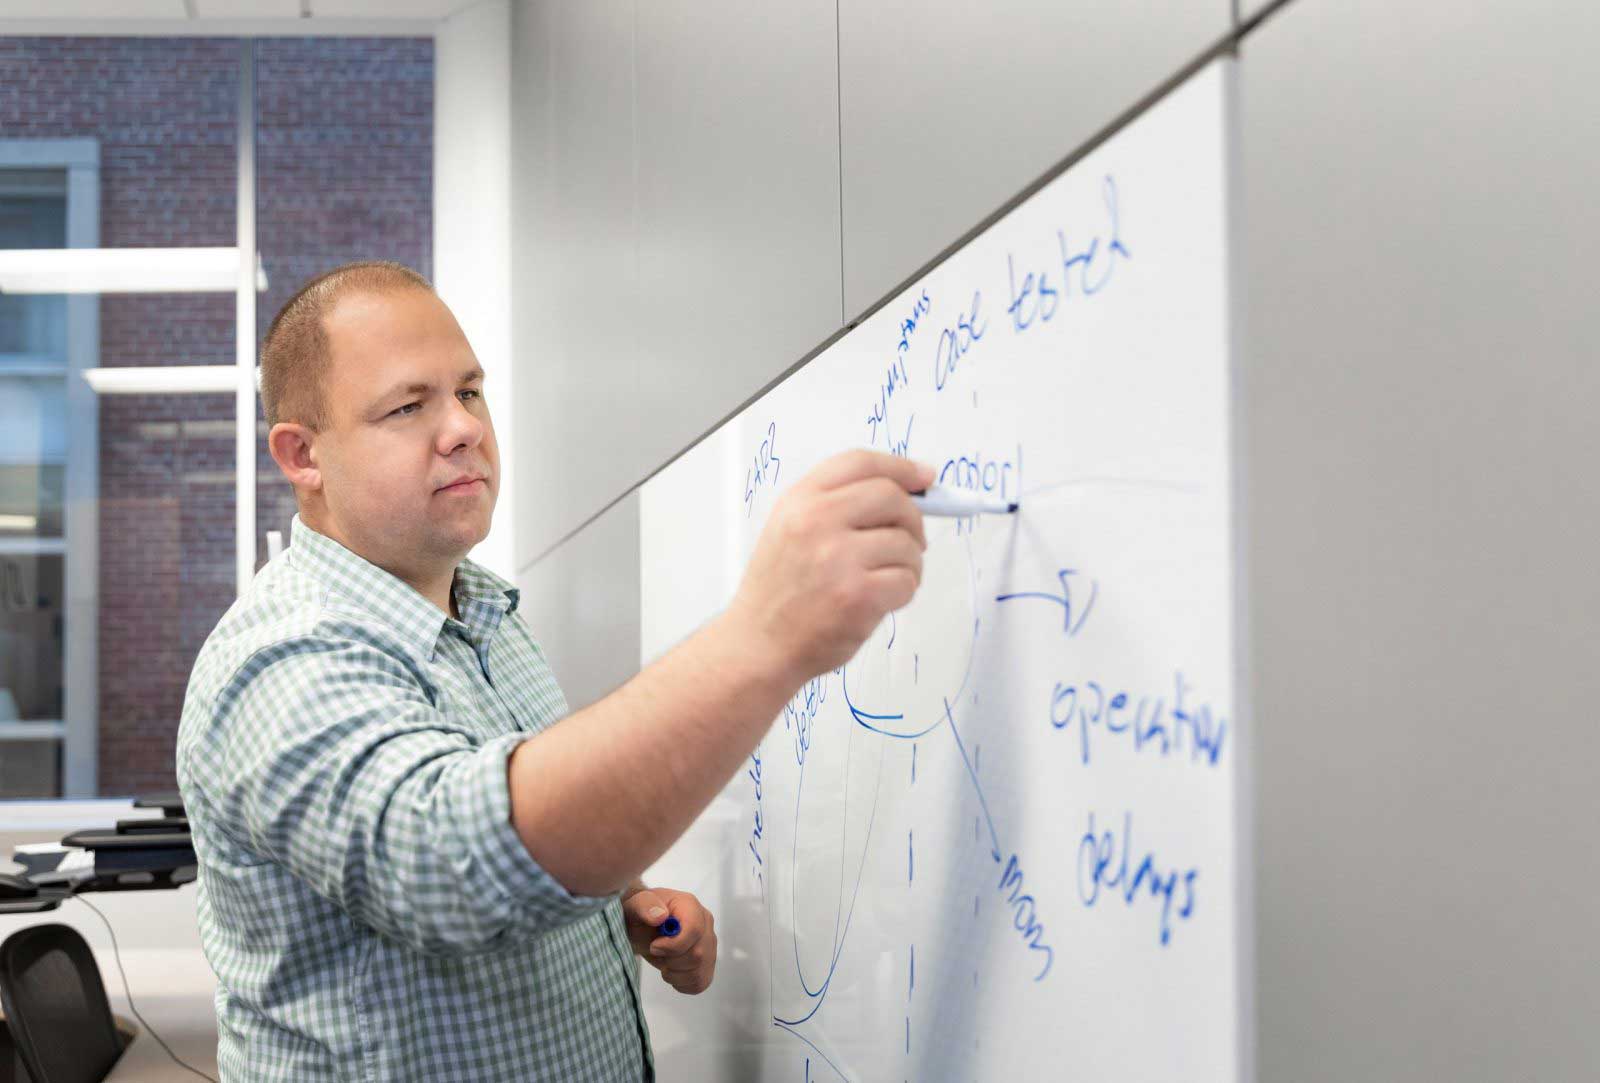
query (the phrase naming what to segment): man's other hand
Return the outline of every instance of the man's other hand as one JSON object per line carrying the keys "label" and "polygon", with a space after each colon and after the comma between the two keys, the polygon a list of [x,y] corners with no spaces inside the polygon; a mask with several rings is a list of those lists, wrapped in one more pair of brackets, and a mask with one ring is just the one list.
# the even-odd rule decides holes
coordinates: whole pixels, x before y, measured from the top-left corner
{"label": "man's other hand", "polygon": [[[715,969],[717,946],[713,915],[692,894],[671,889],[638,887],[623,896],[622,903],[628,935],[634,951],[646,962],[660,971],[664,980],[680,993],[698,994],[710,986]],[[680,931],[672,937],[658,935],[657,928],[671,916],[680,923]]]}

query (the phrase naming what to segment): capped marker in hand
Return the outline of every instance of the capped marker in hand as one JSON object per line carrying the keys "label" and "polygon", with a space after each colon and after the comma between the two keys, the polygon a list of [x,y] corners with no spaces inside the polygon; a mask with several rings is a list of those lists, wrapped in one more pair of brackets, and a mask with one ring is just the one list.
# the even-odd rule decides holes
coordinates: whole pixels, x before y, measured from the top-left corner
{"label": "capped marker in hand", "polygon": [[935,485],[926,489],[912,492],[911,498],[924,515],[943,517],[965,517],[981,514],[1011,514],[1019,511],[1020,505],[1017,501],[1007,502],[990,500],[981,493]]}
{"label": "capped marker in hand", "polygon": [[664,922],[657,926],[657,931],[660,936],[669,937],[675,937],[681,930],[681,925],[678,918],[669,916]]}

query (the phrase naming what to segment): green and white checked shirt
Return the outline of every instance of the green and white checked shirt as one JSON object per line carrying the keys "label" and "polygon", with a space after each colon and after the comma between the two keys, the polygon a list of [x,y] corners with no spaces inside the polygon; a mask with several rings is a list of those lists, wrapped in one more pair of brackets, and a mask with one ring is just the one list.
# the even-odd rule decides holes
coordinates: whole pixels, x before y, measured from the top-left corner
{"label": "green and white checked shirt", "polygon": [[654,1073],[633,956],[617,898],[574,897],[534,862],[511,825],[506,761],[516,744],[567,714],[565,698],[520,615],[514,587],[468,560],[457,568],[454,590],[461,621],[450,619],[412,588],[295,518],[289,547],[262,570],[205,641],[190,678],[178,737],[177,772],[199,859],[198,922],[205,953],[218,978],[219,1067],[223,1081],[451,1081],[638,1080]]}

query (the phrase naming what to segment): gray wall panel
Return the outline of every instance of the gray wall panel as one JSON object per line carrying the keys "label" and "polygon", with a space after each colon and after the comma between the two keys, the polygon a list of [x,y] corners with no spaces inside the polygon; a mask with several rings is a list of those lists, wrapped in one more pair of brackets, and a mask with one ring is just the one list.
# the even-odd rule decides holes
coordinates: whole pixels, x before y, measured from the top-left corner
{"label": "gray wall panel", "polygon": [[524,0],[515,9],[513,112],[518,374],[518,473],[528,498],[518,506],[518,567],[524,567],[592,513],[651,471],[838,327],[841,316],[835,11],[830,2],[767,9],[735,4],[569,4]]}
{"label": "gray wall panel", "polygon": [[638,496],[629,496],[598,518],[590,526],[518,575],[517,584],[522,592],[519,609],[545,653],[574,711],[610,693],[638,671],[640,636],[639,612],[640,590]]}
{"label": "gray wall panel", "polygon": [[619,492],[633,429],[639,352],[637,232],[635,225],[633,94],[634,4],[629,0],[596,0],[590,4],[518,3],[513,10],[513,290],[518,301],[513,322],[516,372],[515,402],[502,424],[518,424],[516,557],[519,568]]}
{"label": "gray wall panel", "polygon": [[665,461],[839,327],[841,314],[835,5],[829,0],[758,6],[731,0],[674,0],[639,5],[637,120],[641,357],[636,442],[628,451],[628,482]]}
{"label": "gray wall panel", "polygon": [[1257,778],[1259,1068],[1262,1080],[1590,1080],[1600,1062],[1600,867],[1592,834],[1600,820],[1600,730],[1592,718],[1600,690],[1600,579],[1593,553],[1600,520],[1592,474],[1600,453],[1592,254],[1600,249],[1600,88],[1590,74],[1600,42],[1600,13],[1562,2],[1396,5],[1378,0],[1296,0],[1245,41],[1241,68],[1245,427]]}
{"label": "gray wall panel", "polygon": [[840,6],[844,271],[847,316],[854,318],[920,266],[1227,31],[1231,24],[1230,0],[1135,0],[1125,3],[1042,3],[1032,0],[945,5],[933,16],[925,5],[898,0],[870,0]]}

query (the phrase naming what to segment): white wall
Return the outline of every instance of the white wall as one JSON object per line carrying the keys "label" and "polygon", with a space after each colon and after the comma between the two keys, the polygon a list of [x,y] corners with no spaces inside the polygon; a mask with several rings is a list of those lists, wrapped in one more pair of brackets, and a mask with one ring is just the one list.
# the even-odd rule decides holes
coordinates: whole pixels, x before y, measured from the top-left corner
{"label": "white wall", "polygon": [[1573,1081],[1600,1076],[1600,860],[1596,859],[1600,606],[1600,507],[1592,474],[1600,456],[1593,261],[1600,244],[1597,55],[1600,17],[1592,7],[1551,1],[1478,3],[1296,0],[1244,42],[1240,68],[1245,414],[1252,547],[1248,567],[1256,681],[1259,1060],[1261,1080]]}
{"label": "white wall", "polygon": [[512,339],[511,222],[511,8],[509,0],[484,0],[439,22],[435,42],[434,193],[434,282],[439,295],[451,307],[485,370],[485,394],[495,421],[502,471],[496,514],[490,536],[473,551],[471,557],[509,579],[516,575],[514,537],[519,497],[518,461],[517,376]]}

